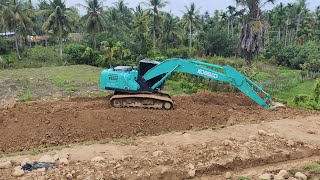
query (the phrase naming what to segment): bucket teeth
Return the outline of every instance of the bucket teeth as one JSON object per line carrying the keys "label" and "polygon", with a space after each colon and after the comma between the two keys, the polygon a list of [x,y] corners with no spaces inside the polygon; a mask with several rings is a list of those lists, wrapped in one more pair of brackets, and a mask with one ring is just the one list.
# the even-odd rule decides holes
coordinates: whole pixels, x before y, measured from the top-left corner
{"label": "bucket teeth", "polygon": [[118,95],[113,95],[110,99],[110,103],[111,107],[118,108],[137,108],[154,109],[158,109],[171,110],[173,107],[173,102],[169,95],[167,94],[116,94]]}

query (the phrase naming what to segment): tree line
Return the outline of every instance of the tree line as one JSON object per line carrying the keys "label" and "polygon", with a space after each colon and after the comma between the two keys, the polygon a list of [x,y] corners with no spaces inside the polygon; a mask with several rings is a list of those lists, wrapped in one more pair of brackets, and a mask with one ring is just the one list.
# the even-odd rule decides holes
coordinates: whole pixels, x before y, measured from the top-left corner
{"label": "tree line", "polygon": [[[27,35],[48,35],[51,43],[59,45],[59,56],[63,59],[64,47],[69,53],[72,49],[81,47],[86,54],[93,58],[94,54],[107,54],[104,61],[110,61],[116,59],[124,60],[129,59],[139,59],[147,57],[178,56],[198,57],[219,56],[240,56],[244,58],[249,66],[257,55],[262,51],[268,59],[280,52],[279,48],[284,49],[293,46],[301,46],[308,42],[314,42],[319,44],[320,36],[320,5],[313,12],[307,6],[307,0],[298,0],[294,3],[288,4],[281,3],[270,10],[263,10],[266,4],[276,2],[272,0],[235,0],[237,7],[229,5],[225,11],[215,11],[211,14],[207,12],[201,13],[196,4],[192,3],[182,8],[182,17],[177,16],[170,12],[162,11],[170,2],[162,0],[146,0],[134,8],[130,8],[125,0],[119,0],[110,6],[106,7],[103,0],[85,0],[83,4],[78,4],[74,7],[67,7],[64,0],[41,0],[36,5],[29,0],[6,0],[0,2],[0,32],[15,32],[14,47],[18,59],[23,59],[20,51],[29,45],[27,39]],[[77,44],[68,40],[68,33],[82,33],[83,41]],[[86,10],[85,16],[79,16],[79,8]],[[2,39],[0,46],[4,48],[5,40]]]}

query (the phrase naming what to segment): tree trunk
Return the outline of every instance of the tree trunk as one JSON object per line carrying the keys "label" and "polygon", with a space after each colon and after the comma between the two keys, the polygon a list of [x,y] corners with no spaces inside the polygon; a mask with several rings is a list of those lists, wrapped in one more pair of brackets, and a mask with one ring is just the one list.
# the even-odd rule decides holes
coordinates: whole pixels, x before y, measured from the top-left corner
{"label": "tree trunk", "polygon": [[227,35],[228,33],[228,39],[230,35],[230,20],[228,18],[228,31]]}
{"label": "tree trunk", "polygon": [[189,29],[190,33],[189,31],[190,34],[189,39],[190,37],[189,42],[189,55],[191,58],[192,54],[192,20],[190,20]]}
{"label": "tree trunk", "polygon": [[282,40],[281,39],[281,27],[279,27],[278,30],[278,41]]}
{"label": "tree trunk", "polygon": [[96,48],[96,33],[94,31],[93,36],[94,45],[93,49],[95,52]]}
{"label": "tree trunk", "polygon": [[154,6],[153,24],[153,51],[155,56],[156,46],[156,26],[155,28],[156,24],[156,10]]}
{"label": "tree trunk", "polygon": [[18,36],[16,32],[15,34],[15,40],[16,52],[19,60],[21,60],[21,58],[19,50],[18,41]]}
{"label": "tree trunk", "polygon": [[233,20],[232,18],[231,20],[231,36],[233,39],[234,33]]}
{"label": "tree trunk", "polygon": [[288,23],[289,19],[287,19],[286,23],[285,36],[285,48],[287,46],[287,42],[288,30]]}
{"label": "tree trunk", "polygon": [[296,43],[297,45],[299,34],[298,36],[299,31],[299,27],[301,22],[301,13],[303,12],[300,12],[298,16],[296,30]]}
{"label": "tree trunk", "polygon": [[63,49],[62,46],[62,37],[60,37],[59,40],[60,54],[60,58],[62,62]]}

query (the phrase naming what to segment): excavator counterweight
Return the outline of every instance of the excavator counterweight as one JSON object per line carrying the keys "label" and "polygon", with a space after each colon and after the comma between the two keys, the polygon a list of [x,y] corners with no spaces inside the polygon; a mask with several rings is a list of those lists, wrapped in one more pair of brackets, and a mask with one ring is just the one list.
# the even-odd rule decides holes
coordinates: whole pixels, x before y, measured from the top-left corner
{"label": "excavator counterweight", "polygon": [[115,91],[114,95],[110,98],[110,103],[112,107],[120,108],[125,107],[164,109],[169,110],[173,108],[173,102],[168,94],[162,93],[161,90],[163,89],[165,80],[174,72],[182,72],[231,84],[237,88],[243,93],[265,109],[270,109],[272,106],[272,100],[269,94],[243,74],[229,66],[224,66],[222,67],[218,65],[206,63],[201,61],[189,59],[169,59],[162,62],[141,60],[136,70],[129,66],[120,66],[103,70],[100,76],[100,88],[106,90],[111,90]]}

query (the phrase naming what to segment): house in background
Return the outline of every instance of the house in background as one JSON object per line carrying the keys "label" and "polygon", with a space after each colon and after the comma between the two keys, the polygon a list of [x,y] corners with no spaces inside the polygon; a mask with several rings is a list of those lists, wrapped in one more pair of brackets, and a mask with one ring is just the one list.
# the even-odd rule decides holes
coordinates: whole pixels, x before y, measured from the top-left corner
{"label": "house in background", "polygon": [[30,42],[32,44],[38,45],[36,44],[41,43],[41,45],[43,41],[45,45],[49,45],[47,44],[48,38],[48,36],[27,36],[28,42]]}
{"label": "house in background", "polygon": [[2,32],[4,33],[0,33],[0,36],[4,37],[2,36],[11,37],[15,36],[15,32]]}

